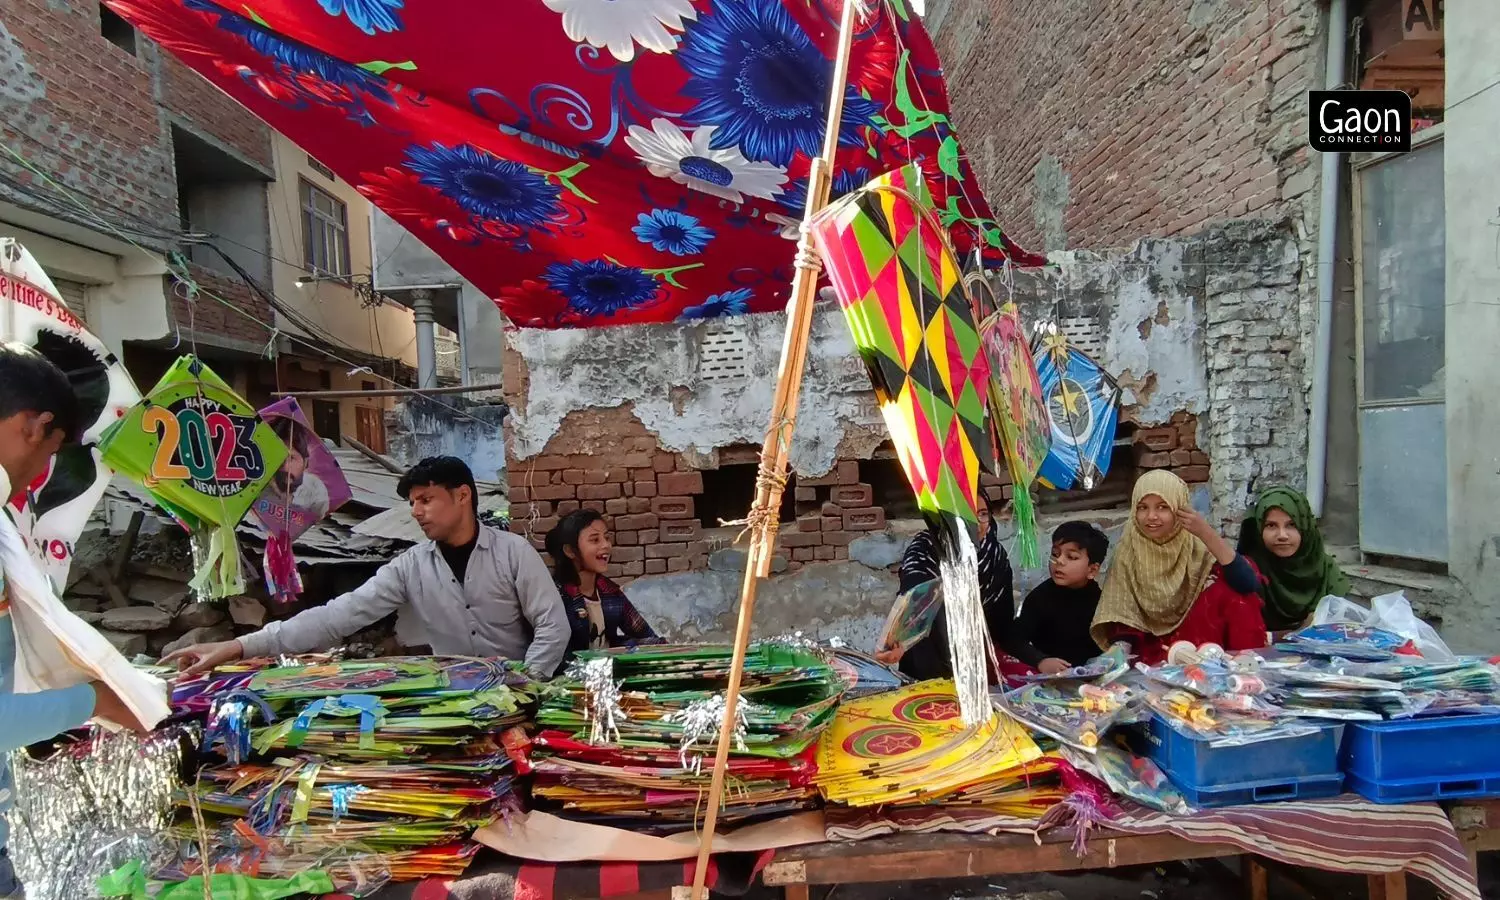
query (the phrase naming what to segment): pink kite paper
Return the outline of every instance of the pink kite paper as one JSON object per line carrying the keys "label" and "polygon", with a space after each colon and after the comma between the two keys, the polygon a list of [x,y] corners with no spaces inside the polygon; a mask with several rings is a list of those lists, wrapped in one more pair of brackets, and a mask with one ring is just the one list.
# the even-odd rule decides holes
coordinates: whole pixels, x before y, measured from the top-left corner
{"label": "pink kite paper", "polygon": [[336,460],[308,423],[295,398],[286,398],[261,410],[259,416],[287,446],[287,458],[252,506],[252,511],[268,533],[264,559],[266,587],[273,600],[281,604],[291,603],[302,588],[293,553],[293,542],[313,525],[351,499],[351,490]]}

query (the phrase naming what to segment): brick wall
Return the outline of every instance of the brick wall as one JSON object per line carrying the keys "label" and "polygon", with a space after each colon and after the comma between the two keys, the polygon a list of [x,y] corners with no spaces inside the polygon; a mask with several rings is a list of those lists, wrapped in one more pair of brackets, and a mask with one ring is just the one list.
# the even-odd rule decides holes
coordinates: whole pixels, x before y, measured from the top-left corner
{"label": "brick wall", "polygon": [[[171,148],[153,94],[154,48],[146,48],[137,59],[100,36],[98,2],[43,0],[9,0],[0,6],[0,140],[20,153],[33,166],[101,208],[114,207],[161,228],[176,228],[178,218]],[[0,152],[0,196],[54,215],[77,218],[60,204],[26,197],[3,185],[10,178],[33,184],[33,190],[55,195],[8,153]]]}
{"label": "brick wall", "polygon": [[164,53],[159,55],[163,106],[190,127],[221,142],[232,150],[269,171],[274,167],[271,131],[262,121],[250,114],[234,100],[174,58]]}
{"label": "brick wall", "polygon": [[239,279],[221,275],[196,265],[190,265],[191,274],[204,292],[210,293],[249,315],[243,315],[211,296],[199,296],[193,302],[185,298],[185,290],[169,277],[166,283],[172,320],[187,342],[195,333],[197,341],[243,350],[261,349],[270,339],[274,314],[270,306]]}
{"label": "brick wall", "polygon": [[948,77],[957,125],[1000,222],[1023,244],[1045,248],[1122,246],[1141,236],[1188,234],[1215,220],[1248,215],[1278,217],[1307,200],[1317,178],[1306,143],[1305,91],[1321,82],[1320,8],[1316,0],[1112,0],[1093,4],[1068,0],[936,0],[937,45]]}

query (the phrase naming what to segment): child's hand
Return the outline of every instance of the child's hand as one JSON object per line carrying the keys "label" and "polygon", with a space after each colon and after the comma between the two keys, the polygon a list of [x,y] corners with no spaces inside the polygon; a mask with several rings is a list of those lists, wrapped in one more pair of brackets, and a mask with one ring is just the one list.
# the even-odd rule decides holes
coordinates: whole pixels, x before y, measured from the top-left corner
{"label": "child's hand", "polygon": [[1067,661],[1059,658],[1051,657],[1042,660],[1037,667],[1040,674],[1047,675],[1059,675],[1072,667]]}
{"label": "child's hand", "polygon": [[1180,525],[1187,532],[1203,540],[1214,534],[1212,527],[1205,519],[1194,510],[1185,508],[1177,513],[1177,518]]}

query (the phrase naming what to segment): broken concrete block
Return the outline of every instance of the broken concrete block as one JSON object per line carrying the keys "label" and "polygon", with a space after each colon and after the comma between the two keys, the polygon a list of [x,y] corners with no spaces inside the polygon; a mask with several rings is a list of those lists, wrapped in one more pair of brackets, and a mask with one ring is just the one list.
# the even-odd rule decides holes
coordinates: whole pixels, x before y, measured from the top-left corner
{"label": "broken concrete block", "polygon": [[99,633],[104,637],[123,655],[130,658],[147,650],[147,639],[144,634],[119,632],[100,628]]}
{"label": "broken concrete block", "polygon": [[158,608],[146,606],[131,606],[107,610],[102,613],[101,623],[104,628],[116,631],[143,634],[164,629],[171,625],[172,617]]}
{"label": "broken concrete block", "polygon": [[214,626],[223,622],[227,615],[225,609],[213,604],[199,601],[185,605],[175,618],[175,624],[178,629],[187,630]]}

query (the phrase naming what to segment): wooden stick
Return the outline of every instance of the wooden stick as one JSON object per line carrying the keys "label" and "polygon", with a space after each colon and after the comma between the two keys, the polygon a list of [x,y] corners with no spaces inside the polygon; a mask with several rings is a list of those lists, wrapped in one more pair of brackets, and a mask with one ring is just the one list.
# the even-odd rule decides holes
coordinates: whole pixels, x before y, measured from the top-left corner
{"label": "wooden stick", "polygon": [[762,450],[755,501],[748,520],[751,539],[742,589],[732,662],[694,876],[691,900],[706,900],[706,880],[723,792],[759,581],[769,575],[779,522],[777,512],[780,506],[800,394],[820,267],[810,230],[812,219],[827,203],[838,142],[859,0],[844,0],[822,152],[811,162],[806,200],[786,328],[769,426]]}
{"label": "wooden stick", "polygon": [[341,439],[362,455],[394,474],[401,475],[405,473],[405,469],[387,457],[378,453],[361,442],[343,433]]}

